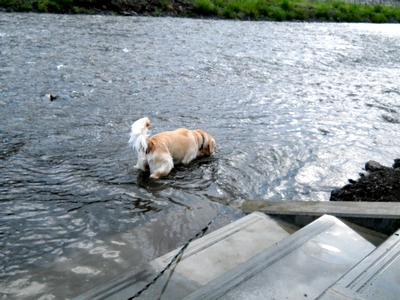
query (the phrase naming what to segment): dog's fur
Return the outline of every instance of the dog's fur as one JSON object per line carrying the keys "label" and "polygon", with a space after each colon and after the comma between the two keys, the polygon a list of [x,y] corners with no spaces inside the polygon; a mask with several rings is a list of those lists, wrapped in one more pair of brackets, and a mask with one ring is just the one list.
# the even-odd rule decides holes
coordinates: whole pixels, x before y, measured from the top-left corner
{"label": "dog's fur", "polygon": [[138,160],[135,167],[144,171],[150,169],[150,177],[158,179],[169,174],[174,165],[182,163],[187,164],[196,158],[211,155],[214,150],[215,142],[212,136],[202,130],[190,130],[183,128],[178,129],[174,131],[161,132],[149,138],[147,133],[150,122],[148,118],[144,117],[132,124],[129,144],[138,152]]}

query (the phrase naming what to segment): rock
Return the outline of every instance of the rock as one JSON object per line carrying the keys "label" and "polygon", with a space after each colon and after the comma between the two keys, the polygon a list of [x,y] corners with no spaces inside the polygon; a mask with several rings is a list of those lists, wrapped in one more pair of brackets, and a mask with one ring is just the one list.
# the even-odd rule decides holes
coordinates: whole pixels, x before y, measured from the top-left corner
{"label": "rock", "polygon": [[394,163],[392,167],[394,168],[392,169],[396,169],[400,168],[400,159],[394,159]]}
{"label": "rock", "polygon": [[120,14],[124,16],[138,16],[138,14],[136,12],[132,11],[122,11]]}
{"label": "rock", "polygon": [[382,170],[386,167],[383,167],[382,165],[375,161],[371,160],[369,161],[365,164],[365,169],[368,171],[374,172],[375,171]]}
{"label": "rock", "polygon": [[400,159],[395,159],[392,168],[384,166],[374,161],[370,161],[366,163],[365,168],[368,172],[368,173],[362,176],[356,181],[349,179],[350,183],[339,189],[335,189],[331,193],[330,201],[368,201],[372,202],[376,201],[387,202],[400,202]]}

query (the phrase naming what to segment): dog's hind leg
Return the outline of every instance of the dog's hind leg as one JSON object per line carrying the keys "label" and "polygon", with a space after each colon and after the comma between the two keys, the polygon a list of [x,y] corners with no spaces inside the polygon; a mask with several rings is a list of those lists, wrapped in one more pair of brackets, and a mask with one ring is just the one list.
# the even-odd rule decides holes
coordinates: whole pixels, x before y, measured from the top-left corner
{"label": "dog's hind leg", "polygon": [[143,171],[147,171],[148,164],[146,156],[146,154],[141,151],[139,152],[138,153],[138,157],[137,164],[135,166],[136,169],[139,169]]}
{"label": "dog's hind leg", "polygon": [[161,177],[161,173],[160,172],[156,172],[152,174],[151,173],[150,178],[156,179],[159,179]]}
{"label": "dog's hind leg", "polygon": [[153,178],[157,179],[163,176],[164,176],[168,175],[174,166],[173,161],[171,156],[167,155],[163,155],[163,156],[150,159],[149,160],[149,165],[151,174],[150,177]]}

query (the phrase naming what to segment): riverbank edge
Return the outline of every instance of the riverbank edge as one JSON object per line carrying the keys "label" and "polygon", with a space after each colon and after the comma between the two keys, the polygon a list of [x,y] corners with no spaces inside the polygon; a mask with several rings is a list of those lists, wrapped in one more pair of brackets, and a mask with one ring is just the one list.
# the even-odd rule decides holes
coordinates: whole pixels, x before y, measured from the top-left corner
{"label": "riverbank edge", "polygon": [[113,0],[109,1],[99,0],[0,0],[0,12],[22,12],[45,13],[74,14],[107,15],[136,16],[171,17],[180,17],[204,19],[226,19],[250,21],[284,21],[317,22],[400,23],[400,7],[392,6],[353,4],[344,1],[326,2],[314,2],[308,1],[302,2],[286,0],[259,0],[256,5],[250,6],[251,0],[241,2],[234,0],[223,1],[217,0]]}
{"label": "riverbank edge", "polygon": [[361,201],[372,202],[400,202],[400,158],[395,158],[392,167],[386,167],[375,161],[371,160],[365,164],[365,168],[366,173],[359,173],[359,180],[348,179],[349,183],[341,188],[333,190],[331,193],[330,201],[356,201],[363,202]]}

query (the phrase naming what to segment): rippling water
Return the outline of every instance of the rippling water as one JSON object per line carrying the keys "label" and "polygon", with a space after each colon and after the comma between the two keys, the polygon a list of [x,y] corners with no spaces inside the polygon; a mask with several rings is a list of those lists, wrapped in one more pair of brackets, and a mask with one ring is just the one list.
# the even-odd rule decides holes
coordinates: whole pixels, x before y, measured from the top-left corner
{"label": "rippling water", "polygon": [[[357,178],[365,162],[371,158],[389,166],[400,150],[400,26],[396,25],[244,22],[159,18],[50,15],[40,14],[0,14],[0,172],[0,295],[6,299],[59,299],[70,298],[99,285],[179,246],[195,234],[222,208],[223,214],[217,220],[213,230],[243,216],[234,206],[239,198],[319,201],[328,200],[330,191],[345,184],[348,178]],[[217,143],[216,155],[177,168],[165,179],[153,183],[134,168],[136,157],[127,144],[131,123],[144,115],[151,119],[153,133],[183,127],[203,129],[213,135]],[[60,96],[52,102],[44,96],[50,93]]]}

